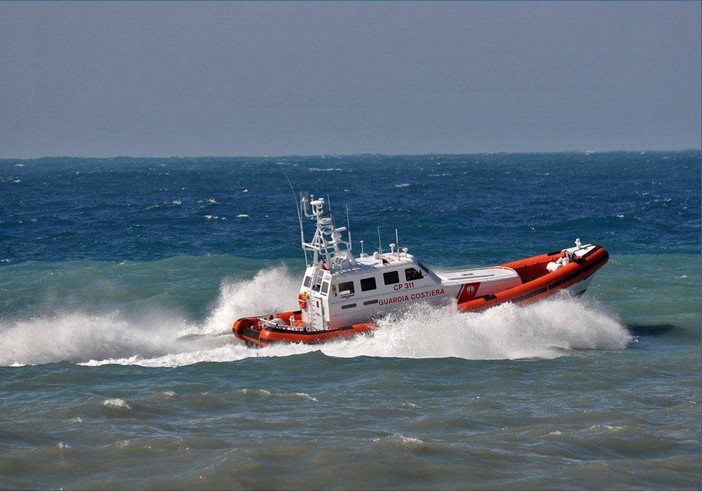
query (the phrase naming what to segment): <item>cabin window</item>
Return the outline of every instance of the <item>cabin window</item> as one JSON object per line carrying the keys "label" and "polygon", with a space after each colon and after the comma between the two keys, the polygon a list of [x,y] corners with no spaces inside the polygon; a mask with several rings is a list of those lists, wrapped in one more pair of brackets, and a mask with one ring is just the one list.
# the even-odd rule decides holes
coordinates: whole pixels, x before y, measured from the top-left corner
{"label": "cabin window", "polygon": [[371,277],[369,278],[361,279],[360,284],[361,282],[361,290],[364,291],[375,290],[376,288],[376,281],[375,277]]}
{"label": "cabin window", "polygon": [[323,295],[327,295],[329,289],[329,285],[330,285],[328,281],[324,281],[322,284],[322,286],[321,291]]}
{"label": "cabin window", "polygon": [[311,283],[311,276],[306,276],[303,283],[304,287],[309,288]]}
{"label": "cabin window", "polygon": [[348,294],[352,294],[356,291],[354,289],[354,285],[353,281],[349,281],[347,282],[340,282],[338,285],[339,292],[341,295]]}
{"label": "cabin window", "polygon": [[422,273],[414,268],[406,268],[405,271],[406,280],[411,281],[416,280],[424,278],[423,277]]}
{"label": "cabin window", "polygon": [[365,306],[367,305],[378,304],[378,300],[376,299],[372,299],[374,300],[364,301],[363,305]]}
{"label": "cabin window", "polygon": [[341,309],[346,309],[355,308],[356,306],[356,304],[354,302],[353,304],[349,304],[343,305],[342,304]]}
{"label": "cabin window", "polygon": [[390,271],[392,272],[387,272],[383,274],[384,280],[384,284],[386,285],[390,285],[399,283],[399,272],[397,271]]}

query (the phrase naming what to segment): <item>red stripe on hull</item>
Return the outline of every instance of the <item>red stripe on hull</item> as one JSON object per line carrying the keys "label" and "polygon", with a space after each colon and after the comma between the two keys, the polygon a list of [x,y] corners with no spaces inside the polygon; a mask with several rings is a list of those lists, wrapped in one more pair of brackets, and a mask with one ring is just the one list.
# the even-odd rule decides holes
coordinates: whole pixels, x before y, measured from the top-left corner
{"label": "red stripe on hull", "polygon": [[563,256],[561,253],[540,255],[504,264],[505,267],[513,268],[520,276],[524,283],[519,286],[500,292],[488,298],[481,298],[458,304],[458,308],[465,311],[483,310],[507,302],[514,302],[521,305],[531,303],[552,295],[557,291],[566,289],[584,280],[593,274],[608,261],[609,255],[603,247],[597,247],[584,258],[570,263],[553,272],[547,272],[546,265],[550,262],[554,261]]}

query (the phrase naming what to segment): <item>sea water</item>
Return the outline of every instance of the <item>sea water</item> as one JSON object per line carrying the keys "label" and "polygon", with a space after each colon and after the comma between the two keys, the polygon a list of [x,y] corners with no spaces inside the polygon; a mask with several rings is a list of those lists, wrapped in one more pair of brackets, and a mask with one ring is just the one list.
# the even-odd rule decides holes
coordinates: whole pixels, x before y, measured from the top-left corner
{"label": "sea water", "polygon": [[[268,158],[46,159],[0,161],[0,489],[700,489],[700,152],[672,152],[386,156],[369,155]],[[355,253],[370,253],[389,244],[397,240],[436,271],[495,264],[571,246],[577,238],[605,246],[612,256],[581,299],[559,296],[525,307],[504,305],[476,314],[420,304],[382,320],[373,334],[316,346],[282,345],[252,350],[233,337],[230,324],[238,317],[294,308],[304,266],[295,202],[301,190],[327,197],[338,227],[350,222]]]}

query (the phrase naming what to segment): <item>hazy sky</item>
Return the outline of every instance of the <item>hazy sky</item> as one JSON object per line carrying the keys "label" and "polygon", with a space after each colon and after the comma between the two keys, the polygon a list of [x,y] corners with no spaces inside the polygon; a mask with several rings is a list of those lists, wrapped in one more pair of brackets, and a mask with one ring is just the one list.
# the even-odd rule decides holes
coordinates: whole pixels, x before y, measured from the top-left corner
{"label": "hazy sky", "polygon": [[358,2],[86,3],[0,2],[0,157],[77,156],[186,156],[387,153],[392,154],[599,150],[626,150],[699,148],[701,138],[700,87],[700,2],[445,2]]}

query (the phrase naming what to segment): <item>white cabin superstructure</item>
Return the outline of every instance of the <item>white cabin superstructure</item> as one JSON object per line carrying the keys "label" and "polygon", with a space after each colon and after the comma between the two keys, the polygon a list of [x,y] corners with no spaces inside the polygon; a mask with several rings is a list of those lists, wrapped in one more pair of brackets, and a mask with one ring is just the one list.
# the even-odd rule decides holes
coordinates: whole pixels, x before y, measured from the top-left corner
{"label": "white cabin superstructure", "polygon": [[376,252],[371,255],[363,253],[357,258],[352,255],[352,243],[341,238],[341,233],[347,231],[347,227],[335,228],[331,216],[324,216],[324,198],[301,197],[301,209],[306,217],[314,220],[316,224],[315,234],[311,242],[306,242],[302,233],[302,246],[305,251],[312,253],[312,262],[307,266],[298,298],[302,313],[303,330],[330,330],[364,322],[416,302],[448,303],[456,299],[471,299],[479,295],[487,295],[521,284],[520,276],[512,268],[498,267],[473,269],[444,275],[436,274],[411,255],[406,248],[399,249],[395,244],[390,244],[390,252]]}

